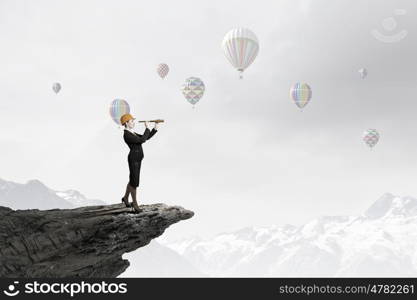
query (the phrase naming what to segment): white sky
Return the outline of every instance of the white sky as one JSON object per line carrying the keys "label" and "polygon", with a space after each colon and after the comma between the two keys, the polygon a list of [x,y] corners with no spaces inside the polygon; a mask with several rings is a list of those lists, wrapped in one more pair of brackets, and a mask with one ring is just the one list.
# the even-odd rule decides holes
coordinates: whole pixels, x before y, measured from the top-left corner
{"label": "white sky", "polygon": [[[146,203],[162,202],[186,207],[196,213],[193,219],[170,228],[164,237],[168,239],[191,235],[204,236],[252,225],[299,224],[321,215],[359,214],[384,193],[417,196],[415,154],[417,150],[416,91],[416,5],[415,1],[350,1],[344,0],[284,1],[55,1],[0,0],[0,178],[20,182],[37,178],[53,189],[77,189],[90,198],[98,198],[110,203],[119,202],[128,179],[127,156],[128,150],[121,137],[121,132],[108,116],[109,103],[115,98],[125,98],[131,105],[132,113],[140,119],[163,118],[166,122],[152,140],[144,145],[145,157],[142,167],[139,201]],[[241,80],[223,55],[220,46],[225,33],[238,25],[250,28],[260,39],[260,53]],[[206,93],[193,111],[181,94],[180,85],[190,76],[200,77],[206,85]],[[309,83],[313,90],[312,101],[301,114],[288,97],[289,86],[298,81]],[[361,140],[362,131],[375,127],[381,134],[381,141],[373,151],[368,150]],[[390,44],[379,41],[370,34],[374,28],[390,36],[404,29],[409,33],[402,41]],[[155,69],[159,62],[168,62],[171,71],[164,81],[157,76]],[[394,16],[398,26],[392,33],[384,31],[381,21]],[[51,91],[52,82],[62,83],[62,91],[57,96]],[[361,80],[357,71],[362,67],[368,68],[368,79]],[[395,16],[394,9],[406,9],[406,15]]]}

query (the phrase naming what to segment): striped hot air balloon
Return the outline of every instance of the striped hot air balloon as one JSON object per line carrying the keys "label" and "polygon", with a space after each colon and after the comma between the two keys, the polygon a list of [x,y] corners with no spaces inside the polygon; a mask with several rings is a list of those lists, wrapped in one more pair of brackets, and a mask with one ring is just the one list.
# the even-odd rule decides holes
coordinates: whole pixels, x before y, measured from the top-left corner
{"label": "striped hot air balloon", "polygon": [[60,89],[61,91],[61,84],[57,82],[55,82],[54,84],[53,82],[52,88],[53,90],[56,94],[59,93]]}
{"label": "striped hot air balloon", "polygon": [[363,140],[367,146],[368,145],[371,149],[372,148],[378,143],[380,136],[377,130],[375,129],[367,129],[363,134]]}
{"label": "striped hot air balloon", "polygon": [[189,77],[191,78],[187,78],[185,82],[182,86],[182,92],[184,96],[187,100],[190,103],[194,106],[202,97],[204,95],[205,87],[205,86],[202,80],[196,77]]}
{"label": "striped hot air balloon", "polygon": [[157,72],[162,79],[168,74],[169,70],[169,66],[167,64],[163,63],[159,64],[157,68]]}
{"label": "striped hot air balloon", "polygon": [[256,36],[253,32],[248,29],[244,28],[237,28],[229,31],[225,36],[223,40],[222,45],[223,50],[226,57],[235,69],[236,68],[240,73],[240,78],[242,78],[242,74],[244,70],[252,64],[256,57],[258,53],[259,49],[259,44],[258,40]]}
{"label": "striped hot air balloon", "polygon": [[111,102],[109,110],[110,115],[113,120],[117,125],[121,125],[120,120],[120,119],[122,115],[130,113],[130,107],[127,101],[120,99],[116,99]]}
{"label": "striped hot air balloon", "polygon": [[296,83],[290,87],[290,96],[291,98],[300,109],[303,109],[309,102],[312,96],[312,91],[309,85],[305,83]]}

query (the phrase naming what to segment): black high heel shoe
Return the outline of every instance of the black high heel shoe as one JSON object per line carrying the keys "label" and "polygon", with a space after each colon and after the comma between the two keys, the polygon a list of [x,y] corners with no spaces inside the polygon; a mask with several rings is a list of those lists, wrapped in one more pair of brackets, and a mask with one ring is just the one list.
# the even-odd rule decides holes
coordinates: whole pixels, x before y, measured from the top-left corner
{"label": "black high heel shoe", "polygon": [[139,208],[139,206],[134,202],[132,202],[132,206],[134,209],[134,213],[139,213],[143,212],[143,209]]}
{"label": "black high heel shoe", "polygon": [[128,201],[128,199],[125,199],[123,196],[121,199],[121,202],[125,204],[127,208],[128,207],[131,207],[131,205]]}

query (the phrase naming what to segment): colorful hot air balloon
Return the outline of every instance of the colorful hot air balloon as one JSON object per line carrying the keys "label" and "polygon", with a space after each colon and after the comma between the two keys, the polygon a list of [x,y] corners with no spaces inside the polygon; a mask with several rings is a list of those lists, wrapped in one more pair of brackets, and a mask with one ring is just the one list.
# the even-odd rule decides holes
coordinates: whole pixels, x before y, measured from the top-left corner
{"label": "colorful hot air balloon", "polygon": [[367,77],[368,73],[367,69],[366,68],[362,68],[358,70],[358,71],[360,75],[361,79],[365,79]]}
{"label": "colorful hot air balloon", "polygon": [[307,105],[310,100],[312,96],[312,91],[309,85],[305,83],[296,83],[290,87],[290,96],[291,98],[300,109],[302,109]]}
{"label": "colorful hot air balloon", "polygon": [[375,129],[367,129],[363,134],[363,141],[371,148],[372,148],[378,143],[380,136],[377,130]]}
{"label": "colorful hot air balloon", "polygon": [[182,92],[189,103],[190,103],[194,106],[202,97],[204,93],[205,89],[205,86],[203,82],[199,78],[195,77],[191,77],[187,79],[186,79],[185,83],[182,86]]}
{"label": "colorful hot air balloon", "polygon": [[61,84],[56,82],[57,83],[53,83],[52,87],[53,91],[57,94],[61,89]]}
{"label": "colorful hot air balloon", "polygon": [[248,29],[244,28],[237,28],[233,29],[226,34],[223,40],[222,45],[223,50],[226,57],[235,69],[236,68],[240,73],[240,78],[242,78],[242,74],[245,69],[254,61],[258,53],[259,49],[259,45],[258,40],[256,36],[253,32]]}
{"label": "colorful hot air balloon", "polygon": [[120,119],[122,115],[130,113],[130,107],[127,101],[120,99],[116,99],[111,102],[109,110],[110,114],[110,115],[113,120],[117,125],[121,125],[120,120]]}
{"label": "colorful hot air balloon", "polygon": [[162,79],[168,74],[169,70],[169,66],[167,65],[168,64],[163,63],[159,64],[157,68],[157,72]]}

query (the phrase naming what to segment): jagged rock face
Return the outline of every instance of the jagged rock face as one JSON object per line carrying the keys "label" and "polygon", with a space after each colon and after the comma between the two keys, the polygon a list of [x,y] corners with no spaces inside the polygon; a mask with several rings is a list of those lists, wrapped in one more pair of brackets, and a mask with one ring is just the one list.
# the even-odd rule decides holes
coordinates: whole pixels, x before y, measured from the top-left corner
{"label": "jagged rock face", "polygon": [[167,227],[179,221],[191,218],[195,213],[178,206],[169,206],[160,203],[141,206],[143,212],[137,214],[122,204],[82,207],[74,209],[34,210],[14,210],[0,206],[0,277],[115,277],[124,272],[129,265],[128,261],[122,258],[122,254],[129,252],[146,245],[153,239],[161,235]]}

